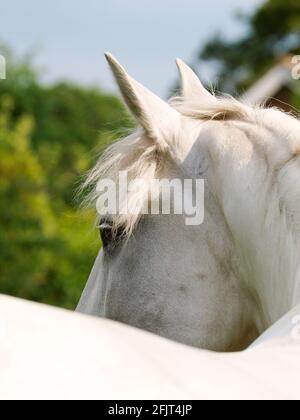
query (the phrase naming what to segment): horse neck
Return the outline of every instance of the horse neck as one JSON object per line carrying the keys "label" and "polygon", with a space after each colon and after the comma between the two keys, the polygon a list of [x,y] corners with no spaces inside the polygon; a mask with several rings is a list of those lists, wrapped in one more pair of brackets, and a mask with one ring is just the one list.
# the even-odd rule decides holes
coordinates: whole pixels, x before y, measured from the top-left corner
{"label": "horse neck", "polygon": [[247,241],[240,239],[236,242],[239,259],[239,265],[241,277],[256,297],[261,308],[265,327],[269,327],[291,309],[300,302],[300,239],[296,238],[287,228],[285,224],[277,226],[274,230],[270,227],[258,229],[253,228],[252,233]]}

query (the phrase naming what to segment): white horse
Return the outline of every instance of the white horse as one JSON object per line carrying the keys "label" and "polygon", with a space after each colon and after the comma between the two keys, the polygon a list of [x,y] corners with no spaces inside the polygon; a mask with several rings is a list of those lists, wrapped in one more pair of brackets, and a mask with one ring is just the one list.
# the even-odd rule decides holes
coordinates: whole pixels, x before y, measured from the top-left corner
{"label": "white horse", "polygon": [[[89,176],[86,184],[93,185],[102,177],[116,178],[118,171],[128,171],[131,178],[142,178],[150,184],[152,179],[171,178],[205,178],[205,217],[202,226],[186,226],[183,216],[144,216],[133,214],[115,216],[101,227],[104,249],[100,253],[78,307],[78,311],[123,322],[186,344],[217,351],[228,351],[244,349],[259,335],[300,301],[300,124],[298,120],[278,110],[251,106],[228,97],[216,97],[207,92],[193,71],[179,59],[178,64],[182,81],[182,96],[166,103],[135,81],[111,55],[107,53],[107,58],[125,100],[140,126],[138,131],[110,147]],[[145,188],[129,196],[129,202],[142,206],[150,191]],[[95,188],[93,198],[98,198]]]}

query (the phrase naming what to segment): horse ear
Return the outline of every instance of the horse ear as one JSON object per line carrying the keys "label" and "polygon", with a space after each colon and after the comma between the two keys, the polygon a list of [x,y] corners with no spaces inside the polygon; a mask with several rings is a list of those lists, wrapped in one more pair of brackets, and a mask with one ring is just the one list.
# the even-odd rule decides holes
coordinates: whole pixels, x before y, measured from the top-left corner
{"label": "horse ear", "polygon": [[144,129],[147,135],[161,146],[161,148],[165,148],[169,145],[167,143],[170,131],[174,125],[179,123],[180,119],[180,114],[174,109],[161,99],[132,78],[119,63],[110,53],[106,53],[105,56],[109,64],[126,103],[133,115]]}
{"label": "horse ear", "polygon": [[182,89],[181,93],[184,98],[203,97],[211,101],[216,99],[212,94],[207,91],[193,70],[186,64],[182,60],[178,58],[176,61],[178,69],[180,74],[181,82],[181,89]]}

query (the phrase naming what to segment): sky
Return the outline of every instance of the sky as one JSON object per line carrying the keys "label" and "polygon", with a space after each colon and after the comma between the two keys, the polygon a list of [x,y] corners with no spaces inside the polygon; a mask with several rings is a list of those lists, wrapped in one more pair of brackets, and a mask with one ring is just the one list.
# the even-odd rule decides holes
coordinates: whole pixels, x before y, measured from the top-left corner
{"label": "sky", "polygon": [[[16,53],[21,54],[34,50],[36,54],[36,62],[42,71],[42,77],[45,82],[64,79],[68,79],[89,85],[96,85],[107,91],[116,92],[117,89],[103,56],[106,51],[111,51],[135,78],[161,96],[165,96],[176,78],[175,58],[179,57],[192,64],[200,48],[217,30],[230,39],[242,34],[245,28],[235,17],[236,11],[251,12],[264,0],[248,0],[244,3],[239,0],[53,0],[48,2],[37,0],[10,0],[1,4],[0,23],[0,42],[8,44]],[[208,69],[203,69],[203,80],[209,80]]]}

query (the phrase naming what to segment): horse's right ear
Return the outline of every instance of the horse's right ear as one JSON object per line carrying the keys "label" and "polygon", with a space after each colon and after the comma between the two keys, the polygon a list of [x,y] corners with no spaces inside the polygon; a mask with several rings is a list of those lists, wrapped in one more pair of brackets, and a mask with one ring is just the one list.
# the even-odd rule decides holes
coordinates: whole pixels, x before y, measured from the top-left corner
{"label": "horse's right ear", "polygon": [[169,143],[172,132],[180,123],[181,115],[168,104],[161,99],[132,78],[115,58],[110,53],[106,53],[105,56],[110,66],[126,103],[131,112],[144,129],[149,138],[153,139],[159,148],[163,150],[171,146]]}
{"label": "horse's right ear", "polygon": [[187,99],[203,97],[208,100],[217,100],[203,85],[193,70],[186,64],[182,60],[178,58],[176,62],[179,72],[181,80],[181,93],[183,97]]}

